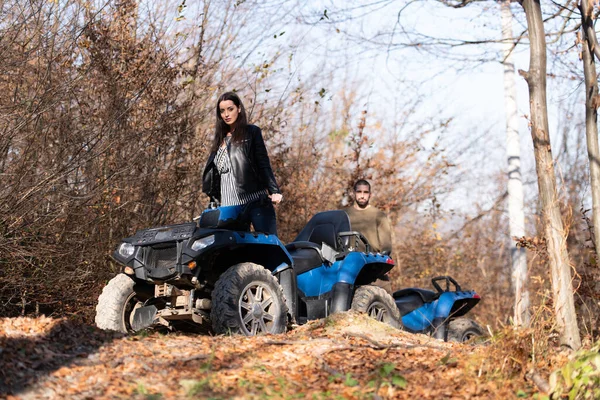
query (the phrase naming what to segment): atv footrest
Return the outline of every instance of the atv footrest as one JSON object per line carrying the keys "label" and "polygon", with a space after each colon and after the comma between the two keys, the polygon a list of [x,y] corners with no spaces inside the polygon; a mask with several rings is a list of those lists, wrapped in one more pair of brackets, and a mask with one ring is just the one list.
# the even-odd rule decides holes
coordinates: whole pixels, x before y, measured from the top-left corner
{"label": "atv footrest", "polygon": [[157,314],[157,309],[153,304],[148,306],[140,307],[134,310],[133,318],[131,324],[131,326],[134,331],[138,331],[146,328],[151,326],[154,322]]}

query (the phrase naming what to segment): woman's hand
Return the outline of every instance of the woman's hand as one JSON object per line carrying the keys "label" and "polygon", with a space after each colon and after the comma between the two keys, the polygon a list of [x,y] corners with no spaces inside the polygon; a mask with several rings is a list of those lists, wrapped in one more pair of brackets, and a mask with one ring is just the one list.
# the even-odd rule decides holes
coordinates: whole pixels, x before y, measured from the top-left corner
{"label": "woman's hand", "polygon": [[269,195],[269,196],[273,204],[278,204],[282,201],[283,197],[281,193],[276,193]]}

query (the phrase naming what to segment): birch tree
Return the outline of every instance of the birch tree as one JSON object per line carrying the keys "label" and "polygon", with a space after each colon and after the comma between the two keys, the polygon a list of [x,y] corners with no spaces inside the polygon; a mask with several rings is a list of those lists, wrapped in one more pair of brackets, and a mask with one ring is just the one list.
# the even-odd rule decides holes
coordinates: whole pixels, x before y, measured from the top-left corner
{"label": "birch tree", "polygon": [[[523,188],[520,161],[520,139],[519,141],[515,72],[513,52],[514,48],[512,26],[512,13],[510,9],[510,0],[502,0],[501,5],[502,35],[503,43],[504,89],[506,120],[508,175],[508,200],[509,230],[511,238],[519,238],[525,236],[525,223],[523,199]],[[529,306],[529,293],[527,287],[527,267],[526,250],[522,247],[512,244],[511,249],[512,282],[515,295],[514,312],[514,325],[519,326],[529,326],[530,321]]]}

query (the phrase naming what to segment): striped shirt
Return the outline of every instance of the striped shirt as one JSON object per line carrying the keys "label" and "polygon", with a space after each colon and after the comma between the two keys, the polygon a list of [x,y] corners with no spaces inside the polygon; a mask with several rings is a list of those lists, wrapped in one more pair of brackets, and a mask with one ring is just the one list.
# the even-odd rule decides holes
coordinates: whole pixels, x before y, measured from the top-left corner
{"label": "striped shirt", "polygon": [[231,137],[225,137],[225,146],[221,146],[218,150],[214,160],[216,166],[221,178],[220,188],[221,194],[221,206],[243,205],[266,196],[266,191],[259,191],[251,193],[239,193],[235,177],[231,171],[231,163],[228,152]]}

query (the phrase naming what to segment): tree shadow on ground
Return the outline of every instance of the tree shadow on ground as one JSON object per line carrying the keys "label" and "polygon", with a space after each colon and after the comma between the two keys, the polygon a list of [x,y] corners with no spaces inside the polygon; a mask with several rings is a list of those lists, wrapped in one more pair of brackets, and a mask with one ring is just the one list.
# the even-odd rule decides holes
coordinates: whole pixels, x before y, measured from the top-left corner
{"label": "tree shadow on ground", "polygon": [[25,336],[16,337],[0,336],[0,396],[19,394],[54,371],[64,366],[81,365],[89,365],[100,362],[93,357],[99,347],[124,335],[119,333],[102,331],[92,326],[67,320],[60,320],[47,332],[43,334],[29,337]]}

